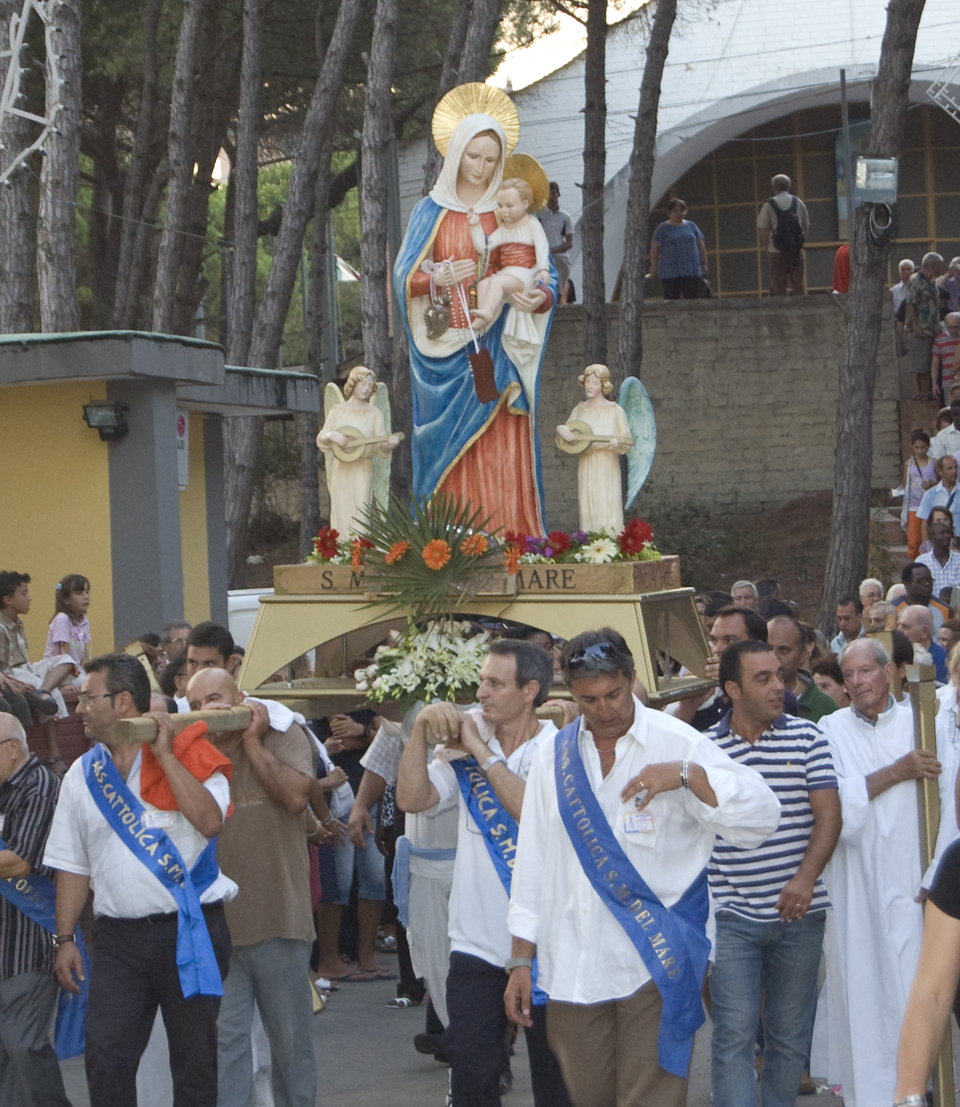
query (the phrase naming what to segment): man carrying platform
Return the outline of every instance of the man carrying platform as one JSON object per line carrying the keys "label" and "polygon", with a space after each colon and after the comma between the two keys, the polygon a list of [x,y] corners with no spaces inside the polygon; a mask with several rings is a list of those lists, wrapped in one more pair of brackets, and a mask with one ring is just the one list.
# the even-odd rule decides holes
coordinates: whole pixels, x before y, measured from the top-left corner
{"label": "man carrying platform", "polygon": [[624,639],[614,630],[581,633],[566,644],[561,659],[562,674],[582,716],[540,745],[527,780],[508,918],[513,945],[505,1003],[508,1016],[523,1027],[531,1025],[531,963],[537,956],[540,986],[547,994],[547,1034],[575,1107],[684,1107],[694,1031],[704,1022],[701,991],[709,956],[707,866],[717,833],[736,846],[756,847],[778,827],[780,805],[757,771],[737,763],[685,723],[646,708],[630,693],[636,667]]}
{"label": "man carrying platform", "polygon": [[[53,971],[54,947],[49,927],[40,921],[44,913],[49,920],[54,901],[51,873],[41,867],[41,859],[57,800],[59,779],[30,754],[22,725],[10,714],[0,714],[0,1103],[7,1105],[36,1105],[44,1107],[69,1107],[55,1050],[48,1033],[59,990]],[[47,909],[38,911],[43,900]]]}
{"label": "man carrying platform", "polygon": [[236,809],[219,839],[218,856],[224,871],[236,879],[241,891],[225,910],[233,947],[219,1022],[219,1107],[240,1107],[249,1103],[254,1080],[250,1037],[255,1003],[259,1010],[271,1051],[271,1084],[275,1107],[314,1107],[317,1093],[317,1072],[310,1032],[312,1009],[307,975],[315,928],[310,902],[306,807],[315,783],[313,744],[288,710],[286,728],[272,727],[266,704],[241,695],[231,675],[220,667],[200,668],[186,688],[191,711],[221,709],[243,704],[251,708],[254,718],[245,732],[222,732],[211,736],[216,749],[229,758],[233,766],[232,792]]}
{"label": "man carrying platform", "polygon": [[[458,843],[449,908],[450,964],[446,995],[449,1023],[442,1039],[443,1053],[452,1061],[451,1090],[454,1107],[500,1107],[499,1077],[506,1019],[503,1008],[504,968],[509,969],[510,937],[507,928],[507,907],[520,811],[528,772],[537,747],[556,731],[552,723],[540,723],[534,709],[548,697],[554,673],[551,656],[534,643],[505,639],[493,643],[481,669],[477,708],[460,714],[452,704],[437,703],[421,710],[401,759],[397,784],[397,803],[404,811],[440,813],[454,806],[459,808]],[[535,1107],[564,1107],[569,1101],[555,1060],[547,1047],[542,1008],[526,1026]],[[452,760],[427,763],[427,727],[445,743],[438,755]]]}
{"label": "man carrying platform", "polygon": [[160,1007],[169,1038],[174,1097],[178,1107],[215,1107],[217,1096],[217,1016],[231,947],[222,903],[236,896],[237,886],[217,869],[215,840],[230,806],[229,763],[205,742],[190,770],[173,753],[173,727],[167,714],[155,713],[158,735],[154,747],[116,741],[114,723],[146,714],[150,699],[149,679],[136,657],[117,653],[93,659],[87,666],[77,711],[94,746],[65,775],[43,862],[57,871],[56,920],[57,940],[56,973],[61,986],[76,993],[86,973],[73,934],[91,887],[95,894],[96,967],[91,974],[85,1060],[91,1107],[115,1107],[136,1102],[136,1072]]}

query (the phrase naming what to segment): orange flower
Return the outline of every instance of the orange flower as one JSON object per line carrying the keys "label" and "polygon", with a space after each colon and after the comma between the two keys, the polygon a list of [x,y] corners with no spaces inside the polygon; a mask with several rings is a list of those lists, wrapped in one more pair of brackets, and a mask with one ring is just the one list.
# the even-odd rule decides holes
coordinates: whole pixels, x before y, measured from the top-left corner
{"label": "orange flower", "polygon": [[405,540],[401,540],[394,543],[393,544],[385,557],[386,564],[391,565],[402,558],[409,549],[409,543]]}
{"label": "orange flower", "polygon": [[463,553],[471,557],[479,557],[488,551],[488,543],[486,537],[481,534],[472,534],[463,541],[461,548]]}
{"label": "orange flower", "polygon": [[509,574],[514,575],[518,572],[521,562],[520,563],[521,551],[515,546],[511,545],[506,547],[504,554],[504,564]]}
{"label": "orange flower", "polygon": [[366,550],[374,548],[373,543],[361,537],[352,540],[351,547],[351,566],[354,572],[359,573],[364,564]]}
{"label": "orange flower", "polygon": [[441,539],[434,539],[427,543],[422,552],[422,558],[429,569],[439,571],[450,561],[451,551],[449,544]]}

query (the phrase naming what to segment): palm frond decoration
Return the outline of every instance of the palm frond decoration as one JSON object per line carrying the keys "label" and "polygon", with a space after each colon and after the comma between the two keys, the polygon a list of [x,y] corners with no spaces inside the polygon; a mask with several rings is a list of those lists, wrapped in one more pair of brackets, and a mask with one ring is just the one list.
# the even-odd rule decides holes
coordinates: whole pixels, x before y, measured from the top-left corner
{"label": "palm frond decoration", "polygon": [[416,621],[427,616],[449,614],[478,591],[494,572],[502,570],[503,555],[494,535],[489,532],[490,520],[469,502],[440,493],[425,505],[414,502],[412,509],[395,497],[391,497],[385,511],[374,505],[366,511],[365,526],[366,536],[374,547],[365,554],[365,571],[370,583],[380,590],[383,598],[375,602],[376,606],[390,605],[388,611],[408,609]]}

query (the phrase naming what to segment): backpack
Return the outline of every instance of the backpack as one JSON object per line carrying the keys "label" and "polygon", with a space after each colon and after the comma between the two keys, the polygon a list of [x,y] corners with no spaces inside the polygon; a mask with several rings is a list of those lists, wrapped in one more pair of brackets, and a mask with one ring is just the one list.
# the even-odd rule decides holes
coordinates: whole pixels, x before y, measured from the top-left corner
{"label": "backpack", "polygon": [[768,202],[777,217],[777,224],[772,237],[773,244],[782,255],[794,261],[798,260],[805,241],[805,236],[797,215],[798,199],[794,196],[789,208],[781,210],[772,197]]}

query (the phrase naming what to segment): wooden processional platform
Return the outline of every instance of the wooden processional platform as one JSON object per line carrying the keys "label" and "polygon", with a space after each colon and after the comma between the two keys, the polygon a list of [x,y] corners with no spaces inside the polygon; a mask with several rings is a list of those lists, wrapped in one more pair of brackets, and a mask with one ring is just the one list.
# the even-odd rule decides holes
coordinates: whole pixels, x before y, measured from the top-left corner
{"label": "wooden processional platform", "polygon": [[[605,565],[524,565],[515,577],[495,573],[487,588],[453,609],[455,614],[527,624],[567,640],[582,631],[608,626],[622,634],[635,657],[638,675],[653,702],[670,702],[696,689],[713,687],[703,676],[708,649],[694,601],[694,589],[680,587],[679,559],[673,555],[658,561],[612,563]],[[238,680],[241,687],[265,698],[281,700],[311,719],[354,709],[366,702],[355,686],[349,664],[373,650],[392,631],[406,627],[405,613],[386,614],[375,606],[363,578],[346,566],[302,564],[274,568],[275,594],[263,596]],[[287,668],[297,657],[316,649],[315,678],[270,682],[271,677]],[[694,675],[676,678],[664,677],[666,657],[679,662]],[[565,696],[565,689],[557,688],[554,695]]]}

